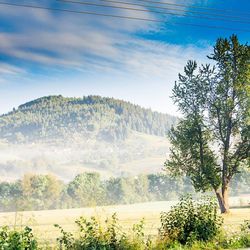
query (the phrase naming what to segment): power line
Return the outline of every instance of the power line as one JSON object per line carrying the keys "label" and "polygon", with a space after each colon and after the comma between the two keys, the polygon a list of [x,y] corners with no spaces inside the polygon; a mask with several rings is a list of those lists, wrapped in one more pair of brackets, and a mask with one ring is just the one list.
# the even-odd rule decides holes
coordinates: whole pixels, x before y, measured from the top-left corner
{"label": "power line", "polygon": [[[111,5],[109,5],[94,3],[71,0],[57,0],[57,1],[66,3],[79,4],[84,5],[101,7],[110,8],[120,9],[127,10],[137,11],[150,13],[154,13],[168,15],[176,16],[187,17],[202,19],[215,20],[231,22],[244,23],[250,23],[250,21],[232,20],[220,18],[216,18],[203,16],[195,16],[191,15],[174,13],[170,12],[160,11],[150,10],[134,8],[130,7],[126,7]],[[116,1],[115,1],[111,1],[113,2],[120,3]],[[142,6],[145,7],[149,7],[147,6]]]}
{"label": "power line", "polygon": [[[142,2],[154,3],[163,5],[167,5],[180,7],[191,8],[196,9],[217,11],[224,12],[235,12],[235,10],[229,9],[222,9],[206,7],[198,6],[194,6],[182,4],[178,4],[166,2],[155,1],[151,0],[136,0]],[[250,15],[250,12],[244,12],[240,11],[240,13],[238,10],[238,13],[249,15]]]}
{"label": "power line", "polygon": [[[105,0],[101,0],[99,1],[107,2],[116,3],[133,6],[139,6],[148,8],[161,9],[167,10],[180,11],[186,13],[200,14],[205,15],[209,15],[221,17],[232,18],[247,20],[250,20],[249,18],[242,18],[242,16],[237,16],[227,15],[215,13],[201,11],[197,11],[187,10],[176,8],[158,6],[152,5],[148,5],[136,3],[125,2],[123,1]],[[146,2],[153,2],[151,1],[143,1]]]}
{"label": "power line", "polygon": [[[87,11],[83,11],[71,10],[67,9],[55,8],[41,6],[22,4],[8,3],[4,2],[0,2],[0,5],[4,5],[8,6],[17,7],[29,8],[41,10],[46,10],[64,12],[78,14],[82,14],[99,16],[116,18],[132,20],[143,21],[153,22],[158,23],[162,23],[166,24],[167,23],[165,20],[161,19],[158,20],[156,19],[143,18],[128,16],[117,15],[101,13]],[[221,26],[204,25],[200,24],[183,23],[177,22],[172,22],[169,24],[197,27],[213,29],[225,30],[236,31],[246,32],[250,32],[250,30],[248,29],[235,29],[227,27]]]}

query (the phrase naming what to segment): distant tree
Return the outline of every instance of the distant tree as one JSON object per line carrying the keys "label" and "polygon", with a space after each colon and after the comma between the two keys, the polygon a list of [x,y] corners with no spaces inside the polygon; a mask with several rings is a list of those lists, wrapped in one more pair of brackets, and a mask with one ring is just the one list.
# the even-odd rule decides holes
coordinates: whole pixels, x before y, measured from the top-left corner
{"label": "distant tree", "polygon": [[120,204],[124,203],[124,199],[126,192],[126,190],[124,190],[124,186],[122,184],[122,177],[120,178],[111,178],[105,181],[105,196],[106,194],[105,200],[107,204]]}
{"label": "distant tree", "polygon": [[25,141],[25,138],[21,132],[17,132],[16,134],[15,132],[15,136],[16,138],[15,139],[17,143],[21,143]]}
{"label": "distant tree", "polygon": [[230,187],[231,191],[230,193],[235,196],[237,196],[243,193],[248,194],[250,194],[250,169],[244,168],[243,168],[240,173],[236,174],[231,183]]}
{"label": "distant tree", "polygon": [[58,180],[55,176],[51,175],[44,175],[26,174],[23,179],[22,182],[22,192],[23,204],[22,208],[25,209],[51,209],[56,208],[63,186],[62,182]]}
{"label": "distant tree", "polygon": [[250,160],[250,49],[249,45],[240,44],[237,37],[234,35],[227,39],[218,39],[214,47],[214,53],[207,58],[214,60],[215,66],[203,65],[198,69],[196,61],[189,61],[184,69],[184,75],[179,74],[179,80],[175,85],[173,91],[173,100],[178,106],[183,115],[183,117],[177,126],[172,129],[169,136],[172,144],[170,159],[166,161],[165,166],[172,173],[176,175],[180,175],[184,174],[190,177],[196,190],[201,191],[213,189],[218,199],[222,214],[229,211],[228,197],[229,185],[234,175],[240,171],[241,165],[245,164],[249,166]]}
{"label": "distant tree", "polygon": [[22,191],[21,182],[19,181],[17,181],[12,183],[4,182],[0,183],[0,211],[17,211],[17,210],[19,207],[19,203],[22,196]]}
{"label": "distant tree", "polygon": [[107,204],[129,204],[137,202],[144,202],[149,200],[148,193],[149,195],[148,179],[146,175],[138,175],[140,176],[131,177],[127,177],[111,178],[105,182],[105,186],[106,200]]}
{"label": "distant tree", "polygon": [[193,193],[194,189],[193,191],[192,185],[188,182],[188,178],[179,178],[178,180],[174,178],[172,178],[168,175],[162,173],[160,174],[150,174],[147,176],[149,183],[149,194],[152,199],[157,200],[172,200],[178,198],[178,196],[182,195],[185,193]]}
{"label": "distant tree", "polygon": [[97,173],[81,173],[83,174],[79,174],[68,184],[67,191],[68,195],[73,199],[73,204],[75,204],[75,206],[89,206],[98,205],[103,203],[104,195],[105,197],[103,186],[100,177],[101,176]]}

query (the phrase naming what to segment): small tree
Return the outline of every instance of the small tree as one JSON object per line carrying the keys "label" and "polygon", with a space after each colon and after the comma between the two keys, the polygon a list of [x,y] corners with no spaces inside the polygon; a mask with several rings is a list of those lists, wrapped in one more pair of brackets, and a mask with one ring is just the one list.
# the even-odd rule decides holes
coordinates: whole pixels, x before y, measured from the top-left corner
{"label": "small tree", "polygon": [[67,191],[68,195],[72,197],[73,201],[75,201],[75,205],[73,202],[73,205],[82,206],[93,206],[104,203],[103,202],[104,196],[104,190],[100,176],[98,173],[89,173],[85,172],[87,173],[82,173],[77,175],[74,179],[74,180],[69,183],[67,187]]}
{"label": "small tree", "polygon": [[170,158],[165,163],[166,168],[174,175],[180,175],[184,174],[190,177],[194,186],[197,191],[205,191],[211,189],[215,191],[220,207],[222,213],[229,212],[228,195],[230,182],[235,174],[239,171],[242,164],[247,164],[249,167],[250,159],[250,51],[250,46],[240,44],[236,36],[234,35],[228,39],[218,39],[214,47],[214,53],[207,58],[215,61],[215,66],[203,65],[198,69],[196,61],[189,61],[184,69],[184,75],[179,74],[179,80],[175,85],[173,91],[173,99],[183,114],[183,117],[175,128],[172,128],[169,135],[172,145]]}
{"label": "small tree", "polygon": [[177,241],[183,244],[189,243],[193,243],[195,241],[209,241],[215,238],[221,231],[221,227],[223,222],[222,217],[217,215],[217,206],[216,202],[210,197],[206,197],[195,202],[190,195],[185,197],[182,197],[177,205],[173,206],[169,212],[161,213],[161,226],[159,231],[161,238],[165,238],[173,241]]}

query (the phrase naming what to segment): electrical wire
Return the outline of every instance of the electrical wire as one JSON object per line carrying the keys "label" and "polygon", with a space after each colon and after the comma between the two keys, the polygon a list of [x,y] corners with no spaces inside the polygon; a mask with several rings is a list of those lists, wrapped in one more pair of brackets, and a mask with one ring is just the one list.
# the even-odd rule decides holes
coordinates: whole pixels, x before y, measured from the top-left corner
{"label": "electrical wire", "polygon": [[[56,0],[59,2],[69,3],[74,4],[78,4],[92,6],[103,7],[108,8],[112,8],[124,10],[140,11],[141,12],[154,13],[168,15],[184,17],[188,17],[202,19],[215,20],[231,22],[244,23],[250,23],[250,19],[249,21],[233,20],[220,18],[216,18],[203,16],[195,16],[191,15],[174,13],[170,12],[159,11],[142,9],[134,8],[130,7],[126,7],[111,5],[109,5],[94,3],[71,0]],[[117,1],[113,1],[111,2],[115,2]],[[148,7],[146,6],[145,6],[143,7]]]}
{"label": "electrical wire", "polygon": [[[178,4],[166,2],[157,1],[149,0],[137,0],[137,1],[150,3],[154,3],[163,5],[167,5],[181,7],[197,9],[206,10],[216,11],[223,12],[235,12],[235,10],[229,9],[222,9],[206,7],[198,6],[188,5],[182,4]],[[244,12],[240,11],[240,12],[238,11],[239,14],[243,14],[250,15],[250,12]]]}
{"label": "electrical wire", "polygon": [[[215,13],[200,11],[195,11],[182,9],[176,8],[158,6],[152,5],[148,5],[136,3],[125,2],[123,1],[105,0],[101,0],[99,1],[105,2],[116,3],[133,6],[139,6],[149,8],[159,9],[166,10],[180,11],[185,13],[200,14],[205,15],[209,15],[228,18],[233,18],[245,20],[250,20],[250,18],[243,17],[242,19],[242,16],[237,16],[227,15]],[[145,1],[146,3],[152,1]],[[249,14],[250,16],[250,13]]]}
{"label": "electrical wire", "polygon": [[[123,19],[133,20],[140,21],[144,21],[167,24],[166,20],[161,19],[157,20],[157,19],[142,18],[138,17],[126,16],[109,14],[101,13],[86,11],[80,11],[67,9],[55,8],[34,5],[20,4],[12,3],[0,2],[0,5],[4,5],[12,7],[17,7],[30,8],[40,10],[46,10],[64,12],[78,14],[92,15],[105,17],[109,17]],[[169,24],[178,25],[189,26],[196,27],[213,29],[226,30],[233,31],[250,32],[250,30],[248,29],[236,29],[228,27],[220,26],[205,25],[201,24],[197,24],[174,22],[169,23]]]}

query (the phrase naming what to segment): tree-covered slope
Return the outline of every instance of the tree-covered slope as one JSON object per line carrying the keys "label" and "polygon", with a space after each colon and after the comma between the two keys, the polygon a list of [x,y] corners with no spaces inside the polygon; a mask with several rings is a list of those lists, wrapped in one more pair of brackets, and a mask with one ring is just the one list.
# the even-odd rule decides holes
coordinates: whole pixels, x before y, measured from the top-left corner
{"label": "tree-covered slope", "polygon": [[60,96],[50,96],[37,99],[22,105],[7,114],[0,116],[0,139],[6,139],[10,142],[27,142],[65,140],[65,139],[72,140],[95,139],[113,142],[126,139],[131,131],[136,131],[152,135],[165,136],[170,127],[176,122],[176,117],[152,111],[127,102],[110,98],[105,98],[98,96],[89,96],[81,98],[67,98]]}

